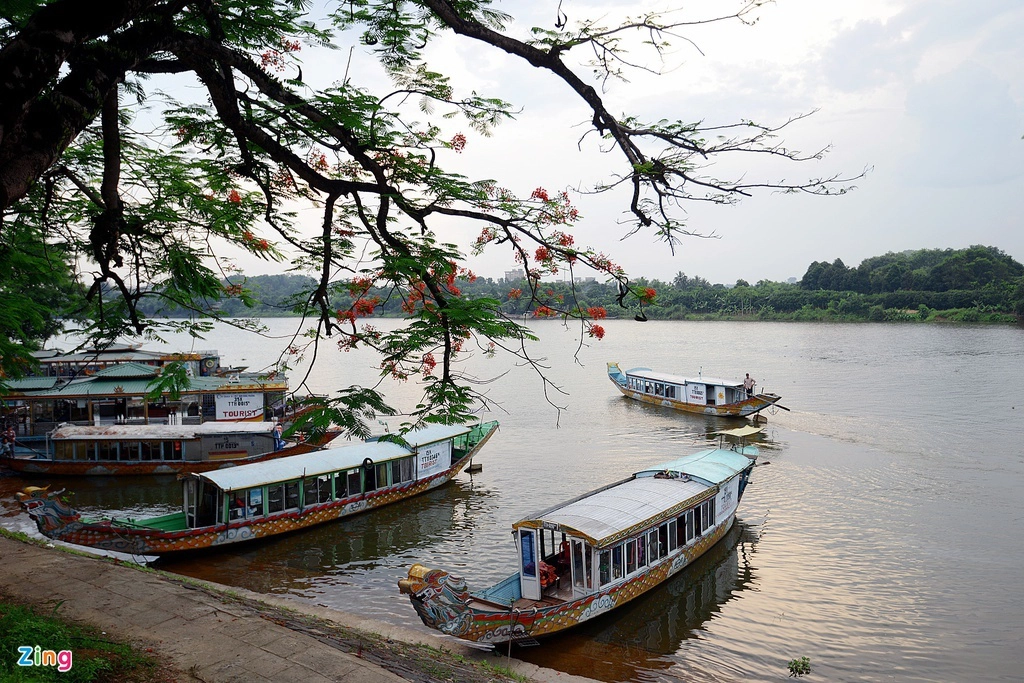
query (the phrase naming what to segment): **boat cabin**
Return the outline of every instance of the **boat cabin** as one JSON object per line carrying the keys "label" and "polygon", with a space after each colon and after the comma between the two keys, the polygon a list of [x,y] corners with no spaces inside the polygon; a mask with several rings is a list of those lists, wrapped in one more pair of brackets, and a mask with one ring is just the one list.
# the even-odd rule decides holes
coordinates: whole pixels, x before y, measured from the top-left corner
{"label": "boat cabin", "polygon": [[659,399],[663,398],[694,405],[714,406],[736,403],[746,399],[746,393],[741,382],[710,377],[699,376],[695,378],[653,371],[646,368],[635,368],[625,372],[627,388]]}
{"label": "boat cabin", "polygon": [[[534,601],[554,600],[568,601],[599,592],[643,574],[681,554],[733,515],[753,461],[748,456],[734,450],[714,449],[691,455],[638,473],[631,478],[544,511],[512,525],[519,558],[519,573],[479,597],[488,600],[519,599]],[[753,455],[752,446],[745,449]]]}
{"label": "boat cabin", "polygon": [[374,440],[341,447],[208,472],[190,474],[184,481],[184,516],[188,528],[197,528],[225,523],[250,522],[288,512],[304,512],[315,506],[358,504],[367,497],[388,489],[401,488],[445,472],[470,449],[471,427],[435,425],[405,434],[406,447],[390,441]]}
{"label": "boat cabin", "polygon": [[157,461],[192,462],[237,459],[274,451],[273,422],[253,423],[209,422],[196,425],[113,425],[93,426],[61,425],[48,436],[54,461],[124,462],[146,462]]}

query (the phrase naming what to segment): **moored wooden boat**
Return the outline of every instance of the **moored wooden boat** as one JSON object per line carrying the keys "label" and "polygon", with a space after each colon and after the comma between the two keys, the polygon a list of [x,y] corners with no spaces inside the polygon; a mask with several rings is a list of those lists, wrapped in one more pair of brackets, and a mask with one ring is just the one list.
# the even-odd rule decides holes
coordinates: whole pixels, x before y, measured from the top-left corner
{"label": "moored wooden boat", "polygon": [[627,397],[647,403],[663,406],[686,412],[722,417],[748,417],[774,405],[782,398],[778,394],[764,392],[748,393],[744,387],[743,382],[703,376],[689,377],[652,371],[648,368],[637,368],[622,372],[617,363],[609,362],[607,366],[608,376],[619,390]]}
{"label": "moored wooden boat", "polygon": [[286,441],[283,448],[275,451],[274,422],[252,423],[208,422],[194,425],[61,425],[47,436],[48,446],[44,452],[23,452],[14,456],[0,458],[1,464],[21,474],[56,476],[108,476],[176,474],[186,472],[203,472],[305,453],[322,448],[341,433],[332,429],[312,438]]}
{"label": "moored wooden boat", "polygon": [[17,496],[36,523],[41,533],[50,538],[74,544],[137,555],[158,555],[215,548],[294,531],[397,502],[444,484],[463,468],[497,429],[497,421],[473,426],[430,426],[404,434],[405,444],[377,440],[203,473],[190,473],[183,478],[183,509],[179,512],[146,519],[86,520],[56,493],[40,487],[28,487]]}
{"label": "moored wooden boat", "polygon": [[[615,609],[669,579],[714,545],[732,528],[738,504],[756,461],[757,447],[740,445],[732,449],[718,448],[706,450],[639,472],[629,478],[527,517],[513,524],[519,571],[486,590],[471,593],[463,579],[442,570],[412,565],[408,577],[399,581],[399,589],[408,596],[425,625],[449,635],[486,644],[528,640],[557,633]],[[753,426],[720,433],[743,438],[761,430]]]}

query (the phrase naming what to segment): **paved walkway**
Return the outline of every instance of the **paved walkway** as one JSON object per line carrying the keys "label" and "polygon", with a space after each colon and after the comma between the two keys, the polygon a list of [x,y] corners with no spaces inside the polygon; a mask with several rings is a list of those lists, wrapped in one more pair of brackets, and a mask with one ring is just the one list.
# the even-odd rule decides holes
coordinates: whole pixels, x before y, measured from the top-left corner
{"label": "paved walkway", "polygon": [[[61,602],[58,613],[71,620],[91,624],[118,640],[144,641],[186,675],[183,680],[197,680],[209,683],[324,683],[343,680],[347,683],[390,683],[408,680],[362,658],[342,651],[308,633],[268,620],[252,607],[218,596],[216,588],[298,611],[407,642],[426,642],[430,640],[417,632],[367,621],[354,623],[343,614],[291,600],[282,600],[203,582],[214,591],[202,590],[154,572],[147,572],[109,560],[78,555],[0,536],[0,591],[35,604]],[[538,681],[581,681],[586,680],[512,660],[516,672]],[[457,650],[459,646],[452,639],[428,643]]]}

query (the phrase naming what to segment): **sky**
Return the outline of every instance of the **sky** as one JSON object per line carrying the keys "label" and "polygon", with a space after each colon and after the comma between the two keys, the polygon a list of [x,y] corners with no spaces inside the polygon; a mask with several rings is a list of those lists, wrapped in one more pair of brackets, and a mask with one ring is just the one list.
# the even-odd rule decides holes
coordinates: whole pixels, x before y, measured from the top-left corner
{"label": "sky", "polygon": [[[610,82],[602,93],[611,113],[722,124],[748,119],[771,125],[814,112],[784,129],[785,146],[805,152],[831,149],[821,161],[802,163],[753,159],[734,160],[714,170],[754,179],[796,181],[837,174],[850,177],[866,172],[843,197],[824,197],[763,192],[734,206],[694,205],[686,208],[687,228],[712,238],[687,237],[673,251],[644,231],[625,239],[623,196],[576,197],[583,219],[571,230],[577,243],[607,253],[633,276],[671,280],[678,271],[719,283],[800,278],[812,262],[841,260],[849,267],[882,253],[929,248],[961,248],[976,244],[993,246],[1024,262],[1024,103],[1024,4],[1017,0],[777,0],[757,10],[753,26],[734,22],[684,29],[662,62],[640,48],[631,53],[640,63],[664,73],[633,72],[628,83]],[[538,185],[550,191],[591,186],[622,161],[600,152],[594,135],[583,139],[589,112],[563,82],[477,42],[452,36],[429,48],[428,65],[452,76],[457,92],[503,97],[522,111],[487,138],[437,116],[420,116],[468,136],[466,150],[443,161],[467,176],[489,178],[525,197]],[[310,82],[338,80],[347,69],[357,83],[375,74],[368,49],[355,44],[350,61],[348,48],[323,57],[304,52],[304,75]],[[561,0],[560,7],[570,21],[604,17],[604,25],[646,10],[674,10],[680,3]],[[495,7],[518,17],[507,32],[522,39],[533,24],[554,30],[558,1],[495,2]],[[466,259],[477,275],[498,278],[516,267],[510,252],[499,247]],[[443,239],[459,245],[467,255],[481,226],[450,221],[438,229]],[[672,15],[694,19],[737,7],[738,3],[695,2]],[[238,260],[248,274],[283,272],[284,266]],[[313,230],[319,223],[318,211],[301,212]],[[570,53],[569,63],[579,65],[588,55]]]}

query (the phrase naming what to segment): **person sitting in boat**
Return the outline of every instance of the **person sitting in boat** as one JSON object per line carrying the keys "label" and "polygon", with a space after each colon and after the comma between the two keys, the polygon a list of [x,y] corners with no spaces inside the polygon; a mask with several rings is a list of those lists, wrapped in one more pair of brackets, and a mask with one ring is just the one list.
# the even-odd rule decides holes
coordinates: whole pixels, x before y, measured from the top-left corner
{"label": "person sitting in boat", "polygon": [[229,515],[229,519],[241,519],[247,516],[247,506],[243,494],[237,494],[230,504]]}
{"label": "person sitting in boat", "polygon": [[274,451],[279,451],[283,449],[285,445],[285,442],[283,438],[283,427],[280,423],[276,423],[273,429],[274,445]]}
{"label": "person sitting in boat", "polygon": [[540,580],[542,589],[545,589],[555,584],[558,579],[556,568],[542,561],[540,563]]}
{"label": "person sitting in boat", "polygon": [[745,390],[747,396],[749,396],[753,393],[756,382],[747,372],[746,376],[743,382],[743,386]]}
{"label": "person sitting in boat", "polygon": [[562,541],[559,548],[559,552],[555,560],[555,566],[557,573],[561,574],[570,569],[569,545],[568,541]]}

